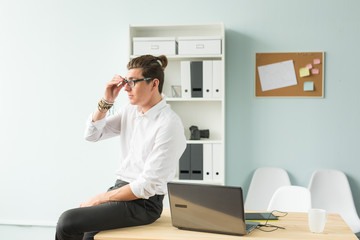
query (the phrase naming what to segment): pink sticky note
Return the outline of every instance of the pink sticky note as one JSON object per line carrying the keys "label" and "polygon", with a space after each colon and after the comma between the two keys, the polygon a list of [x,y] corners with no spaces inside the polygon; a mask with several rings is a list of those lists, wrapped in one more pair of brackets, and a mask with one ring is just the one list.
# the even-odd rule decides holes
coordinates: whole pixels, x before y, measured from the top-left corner
{"label": "pink sticky note", "polygon": [[314,59],[313,62],[315,64],[320,64],[321,63],[320,59]]}
{"label": "pink sticky note", "polygon": [[319,69],[315,68],[313,68],[312,70],[311,68],[311,73],[314,74],[319,74]]}
{"label": "pink sticky note", "polygon": [[306,68],[311,69],[312,69],[312,64],[308,64],[307,63]]}

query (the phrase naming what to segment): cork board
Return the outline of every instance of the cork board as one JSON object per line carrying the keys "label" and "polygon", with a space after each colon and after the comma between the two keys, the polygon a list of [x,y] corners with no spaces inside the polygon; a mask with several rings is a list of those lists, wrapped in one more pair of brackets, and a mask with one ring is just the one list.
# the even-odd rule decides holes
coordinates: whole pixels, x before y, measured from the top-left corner
{"label": "cork board", "polygon": [[[324,52],[288,52],[286,53],[256,53],[256,60],[255,95],[257,97],[315,97],[324,98]],[[285,71],[290,69],[290,77],[288,76],[289,72],[283,72],[284,68]],[[282,81],[281,78],[285,78]]]}

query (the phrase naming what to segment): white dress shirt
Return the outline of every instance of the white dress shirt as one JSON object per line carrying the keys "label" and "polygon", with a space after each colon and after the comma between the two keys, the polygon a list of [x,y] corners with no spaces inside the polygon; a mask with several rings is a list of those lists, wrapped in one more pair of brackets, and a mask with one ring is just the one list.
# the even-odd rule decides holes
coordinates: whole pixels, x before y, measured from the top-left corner
{"label": "white dress shirt", "polygon": [[186,147],[186,141],[184,133],[184,128],[180,119],[176,113],[172,110],[163,97],[161,101],[150,109],[144,114],[138,110],[138,106],[129,104],[121,108],[117,114],[92,123],[92,115],[88,118],[85,134],[85,139],[89,141],[96,141],[105,139],[116,136],[120,136],[120,167],[116,173],[116,178],[130,183],[130,188],[136,197],[146,199],[156,194],[167,194],[167,188],[166,184],[175,177],[176,167],[180,158]]}

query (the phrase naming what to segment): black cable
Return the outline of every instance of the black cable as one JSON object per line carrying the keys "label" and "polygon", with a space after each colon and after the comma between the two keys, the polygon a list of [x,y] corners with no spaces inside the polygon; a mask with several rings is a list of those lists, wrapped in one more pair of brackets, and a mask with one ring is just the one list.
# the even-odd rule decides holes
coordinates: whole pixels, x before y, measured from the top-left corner
{"label": "black cable", "polygon": [[[266,232],[271,232],[275,231],[279,229],[284,229],[286,228],[274,225],[266,224],[268,225],[260,224],[256,227],[256,228],[261,231]],[[264,229],[265,228],[273,228],[269,230]]]}
{"label": "black cable", "polygon": [[[272,224],[268,224],[268,222],[270,218],[271,215],[273,215],[279,218],[280,217],[284,217],[289,213],[276,210],[274,210],[268,215],[268,219],[267,217],[265,224],[259,224],[256,228],[262,231],[267,232],[271,232],[275,231],[279,229],[285,229],[284,227],[278,226]],[[276,212],[281,214],[282,215],[277,215],[273,214]],[[269,230],[262,229],[265,228],[274,228]]]}

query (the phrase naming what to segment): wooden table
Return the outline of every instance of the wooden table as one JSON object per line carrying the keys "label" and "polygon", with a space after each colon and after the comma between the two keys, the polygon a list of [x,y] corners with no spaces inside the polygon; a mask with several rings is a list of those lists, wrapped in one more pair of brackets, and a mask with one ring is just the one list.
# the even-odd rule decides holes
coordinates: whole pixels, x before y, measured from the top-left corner
{"label": "wooden table", "polygon": [[172,226],[170,211],[169,209],[164,209],[161,217],[155,222],[149,225],[124,228],[100,232],[95,236],[95,240],[196,240],[222,240],[246,238],[247,239],[262,239],[266,240],[289,239],[302,239],[300,240],[313,239],[340,240],[359,240],[344,221],[339,214],[329,214],[328,217],[324,232],[318,234],[310,232],[308,226],[307,213],[288,213],[288,215],[279,219],[279,221],[271,221],[272,224],[285,227],[285,230],[279,229],[273,232],[263,232],[257,229],[256,229],[249,234],[244,236],[238,236],[200,232],[184,230],[180,230]]}

